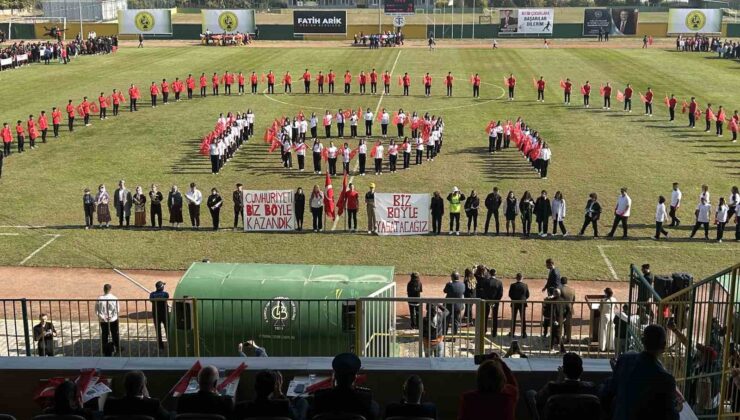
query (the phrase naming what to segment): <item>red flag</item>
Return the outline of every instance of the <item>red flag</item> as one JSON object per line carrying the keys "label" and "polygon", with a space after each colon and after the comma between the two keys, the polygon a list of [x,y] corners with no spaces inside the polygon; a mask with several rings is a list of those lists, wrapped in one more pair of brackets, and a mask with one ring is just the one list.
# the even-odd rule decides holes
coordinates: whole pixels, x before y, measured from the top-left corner
{"label": "red flag", "polygon": [[87,392],[88,388],[91,384],[92,380],[96,373],[96,369],[82,369],[80,374],[75,381],[77,385],[78,390],[78,396],[77,394],[78,401],[82,402],[82,396]]}
{"label": "red flag", "polygon": [[604,97],[604,89],[603,85],[600,84],[599,91],[600,96]]}
{"label": "red flag", "polygon": [[92,103],[90,106],[90,112],[95,113],[99,112],[99,109],[97,104],[96,103]]}
{"label": "red flag", "polygon": [[326,173],[325,183],[324,210],[325,214],[333,220],[335,220],[335,208],[334,195],[331,178],[329,175],[328,170]]}
{"label": "red flag", "polygon": [[535,77],[533,75],[532,79],[533,85],[536,90],[538,87],[537,81]]}
{"label": "red flag", "polygon": [[362,107],[358,107],[357,114],[359,119],[362,119],[363,111]]}
{"label": "red flag", "polygon": [[385,110],[381,110],[376,116],[377,121],[380,122],[382,119],[382,115],[384,111]]}
{"label": "red flag", "polygon": [[396,111],[394,111],[392,118],[392,123],[393,125],[397,125],[398,123],[398,112]]}
{"label": "red flag", "polygon": [[403,83],[402,78],[403,77],[399,76],[398,81],[398,86],[402,86]]}
{"label": "red flag", "polygon": [[666,106],[669,107],[670,107],[670,101],[668,96],[665,96],[664,101],[663,101]]}
{"label": "red flag", "polygon": [[192,367],[185,373],[170,391],[168,394],[172,393],[173,397],[178,397],[184,394],[192,378],[195,378],[201,370],[201,365],[199,361],[196,361]]}
{"label": "red flag", "polygon": [[697,107],[694,115],[695,115],[696,118],[700,118],[701,114],[702,114],[702,110],[698,107],[698,104]]}
{"label": "red flag", "polygon": [[586,90],[585,85],[582,85],[580,89],[582,95],[586,95]]}
{"label": "red flag", "polygon": [[470,84],[473,84],[474,82],[474,75],[470,75],[469,82],[470,80]]}
{"label": "red flag", "polygon": [[223,382],[217,386],[216,390],[220,392],[237,379],[238,379],[247,366],[243,361],[235,370],[231,372],[229,376],[225,378]]}
{"label": "red flag", "polygon": [[375,158],[375,157],[377,153],[377,149],[379,145],[379,144],[377,141],[376,143],[371,150],[371,157]]}
{"label": "red flag", "polygon": [[344,111],[344,114],[343,112],[345,118],[350,118],[351,116],[351,110],[348,109]]}
{"label": "red flag", "polygon": [[77,105],[76,110],[79,116],[80,115],[84,115],[83,110],[82,104],[78,104],[80,105]]}
{"label": "red flag", "polygon": [[340,217],[343,213],[346,205],[347,197],[346,198],[348,183],[348,175],[345,171],[342,186],[342,190],[339,196],[337,204],[338,209],[337,213]]}
{"label": "red flag", "polygon": [[[306,388],[305,393],[312,394],[320,390],[329,389],[333,387],[333,377],[329,377],[321,381],[315,383],[311,385]],[[357,376],[355,379],[355,385],[361,385],[365,383],[367,379],[367,375],[363,374]]]}
{"label": "red flag", "polygon": [[684,100],[682,104],[681,114],[686,113],[686,112],[688,108],[688,103]]}
{"label": "red flag", "polygon": [[622,102],[624,101],[625,97],[623,92],[621,92],[618,88],[616,97],[617,101]]}
{"label": "red flag", "polygon": [[321,152],[321,156],[323,161],[327,161],[328,159],[328,148],[322,148]]}
{"label": "red flag", "polygon": [[266,80],[266,77],[264,73],[262,74],[261,75],[261,81],[263,84]]}
{"label": "red flag", "polygon": [[559,83],[560,87],[565,90],[566,86],[565,82],[561,79]]}
{"label": "red flag", "polygon": [[708,110],[708,114],[709,120],[715,121],[716,119],[716,117],[712,110]]}
{"label": "red flag", "polygon": [[504,79],[504,86],[508,88],[509,87],[509,83],[508,78],[504,76],[503,81]]}
{"label": "red flag", "polygon": [[492,120],[491,120],[486,127],[485,132],[487,134],[489,134],[491,129],[495,127],[495,122]]}
{"label": "red flag", "polygon": [[269,149],[268,150],[269,153],[271,153],[278,149],[282,146],[281,142],[276,138],[273,138]]}
{"label": "red flag", "polygon": [[640,92],[640,94],[639,92],[641,102],[646,103],[647,101],[646,97]]}

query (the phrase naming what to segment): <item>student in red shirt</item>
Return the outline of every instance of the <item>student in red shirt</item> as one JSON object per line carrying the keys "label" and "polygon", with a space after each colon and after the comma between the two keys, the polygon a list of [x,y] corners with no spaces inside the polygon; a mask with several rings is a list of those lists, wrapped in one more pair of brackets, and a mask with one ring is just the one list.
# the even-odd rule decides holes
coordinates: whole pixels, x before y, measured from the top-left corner
{"label": "student in red shirt", "polygon": [[624,111],[632,112],[632,103],[631,99],[633,94],[633,89],[632,89],[630,84],[627,84],[627,85],[624,92]]}
{"label": "student in red shirt", "polygon": [[572,88],[572,83],[569,78],[566,78],[566,80],[564,86],[564,103],[567,105],[571,104],[570,103],[571,94]]}
{"label": "student in red shirt", "polygon": [[27,122],[28,134],[29,132],[30,147],[31,149],[35,149],[35,140],[38,136],[38,134],[33,116],[34,115],[29,115],[29,118]]}
{"label": "student in red shirt", "polygon": [[207,94],[207,79],[204,73],[203,72],[199,78],[200,96],[200,97],[205,98]]}
{"label": "student in red shirt", "polygon": [[376,94],[377,92],[377,88],[378,74],[375,69],[374,67],[369,75],[370,76],[371,90],[371,94]]}
{"label": "student in red shirt", "polygon": [[122,100],[124,99],[122,94],[115,89],[114,88],[111,97],[113,109],[112,112],[113,116],[117,116],[119,112],[119,107]]}
{"label": "student in red shirt", "polygon": [[454,78],[451,73],[452,72],[448,72],[448,74],[445,79],[446,91],[447,96],[450,97],[452,96],[452,89]]}
{"label": "student in red shirt", "polygon": [[128,91],[130,100],[130,103],[129,108],[130,112],[134,112],[138,111],[137,104],[137,102],[140,96],[140,92],[138,88],[133,84],[132,83]]}
{"label": "student in red shirt", "polygon": [[668,102],[669,112],[670,117],[669,121],[672,122],[675,120],[675,108],[677,104],[677,100],[674,95],[675,94],[671,94],[671,96]]}
{"label": "student in red shirt", "polygon": [[286,73],[283,78],[284,92],[285,93],[292,93],[292,77],[289,72],[286,72]]}
{"label": "student in red shirt", "polygon": [[267,75],[268,90],[266,91],[270,94],[274,94],[274,91],[275,77],[274,73],[270,70]]}
{"label": "student in red shirt", "polygon": [[107,99],[104,95],[104,92],[101,92],[99,98],[98,97],[99,107],[99,119],[104,121],[107,117]]}
{"label": "student in red shirt", "polygon": [[172,88],[175,95],[175,101],[178,102],[180,101],[180,95],[183,89],[183,85],[181,81],[176,77],[175,81],[172,84]]}
{"label": "student in red shirt", "polygon": [[423,80],[425,91],[425,96],[429,97],[431,94],[432,78],[429,74],[427,72],[423,78]]}
{"label": "student in red shirt", "polygon": [[57,138],[59,133],[59,128],[61,120],[62,114],[61,116],[61,111],[55,107],[54,108],[53,106],[51,115],[52,117],[52,123],[54,138]]}
{"label": "student in red shirt", "polygon": [[161,87],[162,97],[162,101],[164,105],[168,105],[168,99],[170,88],[170,86],[166,79],[162,79]]}
{"label": "student in red shirt", "polygon": [[222,80],[224,84],[224,90],[225,94],[230,95],[231,95],[231,86],[233,83],[233,75],[231,74],[227,71],[225,71],[224,76],[223,74]]}
{"label": "student in red shirt", "polygon": [[11,153],[12,134],[7,122],[3,123],[3,127],[0,133],[0,137],[2,138],[3,146],[3,156],[9,156]]}
{"label": "student in red shirt", "polygon": [[37,121],[39,128],[41,131],[42,142],[46,144],[46,138],[48,130],[48,120],[44,110],[42,110],[40,116],[39,116]]}
{"label": "student in red shirt", "polygon": [[345,73],[344,78],[344,94],[349,94],[351,91],[351,81],[352,77],[348,69]]}
{"label": "student in red shirt", "polygon": [[611,100],[610,102],[611,97],[611,93],[612,89],[609,82],[608,81],[606,85],[603,89],[603,109],[610,110]]}
{"label": "student in red shirt", "polygon": [[320,70],[317,76],[317,91],[320,95],[324,93],[324,85],[325,77],[324,75]]}
{"label": "student in red shirt", "polygon": [[256,95],[257,91],[258,79],[256,73],[253,71],[250,77],[251,93]]}
{"label": "student in red shirt", "polygon": [[305,69],[305,71],[303,75],[302,74],[302,78],[304,82],[304,93],[309,95],[310,91],[311,75],[308,69]]}
{"label": "student in red shirt", "polygon": [[402,79],[403,91],[403,96],[408,96],[409,94],[410,83],[411,81],[410,77],[408,73],[404,73],[404,75]]}
{"label": "student in red shirt", "polygon": [[212,93],[215,97],[219,95],[219,77],[215,71],[211,79],[212,89]]}
{"label": "student in red shirt", "polygon": [[[461,397],[458,412],[458,420],[475,420],[495,418],[499,420],[514,420],[516,407],[519,395],[517,381],[505,362],[495,353],[490,353],[490,359],[483,362],[479,367],[477,373],[477,389],[463,393]],[[496,415],[492,416],[495,411]]]}
{"label": "student in red shirt", "polygon": [[384,91],[385,94],[388,95],[391,93],[389,91],[390,87],[391,77],[388,71],[386,70],[383,75]]}
{"label": "student in red shirt", "polygon": [[545,82],[543,77],[541,76],[537,82],[536,81],[537,91],[537,101],[540,102],[544,102],[544,91],[546,82]]}
{"label": "student in red shirt", "polygon": [[652,116],[653,111],[652,107],[653,97],[654,99],[654,94],[651,89],[651,87],[648,87],[646,92],[644,96],[645,106],[645,114],[649,116]]}
{"label": "student in red shirt", "polygon": [[583,86],[582,85],[581,91],[583,95],[583,103],[585,108],[589,108],[590,106],[590,96],[591,86],[588,80]]}
{"label": "student in red shirt", "polygon": [[480,90],[481,79],[478,73],[476,73],[473,78],[472,80],[473,88],[473,97],[478,99]]}
{"label": "student in red shirt", "polygon": [[68,128],[70,132],[72,132],[74,128],[75,110],[75,108],[73,104],[72,105],[72,100],[70,99],[67,106],[66,107],[66,112],[68,116]]}
{"label": "student in red shirt", "polygon": [[244,74],[240,71],[237,78],[238,86],[238,94],[241,95],[245,93],[244,89],[245,83],[245,78]]}
{"label": "student in red shirt", "polygon": [[337,76],[332,69],[329,69],[329,73],[326,76],[326,81],[329,85],[329,93],[334,93],[334,81],[337,77]]}
{"label": "student in red shirt", "polygon": [[21,120],[17,120],[17,124],[15,128],[17,136],[17,149],[18,153],[22,153],[24,150],[24,144],[25,140],[24,133],[24,129],[22,125],[22,121]]}
{"label": "student in red shirt", "polygon": [[186,78],[187,94],[188,99],[192,99],[193,95],[193,91],[195,86],[195,81],[192,75],[193,74],[189,74],[187,80]]}
{"label": "student in red shirt", "polygon": [[716,117],[716,133],[718,137],[722,137],[723,135],[723,126],[726,119],[726,114],[723,107],[719,105],[718,111]]}
{"label": "student in red shirt", "polygon": [[359,193],[355,189],[353,182],[348,185],[349,190],[346,193],[346,206],[348,213],[348,230],[351,232],[357,232],[357,214],[359,206]]}
{"label": "student in red shirt", "polygon": [[696,123],[696,113],[698,106],[697,101],[696,103],[695,97],[691,97],[689,105],[689,116],[688,114],[689,122],[689,126],[690,128],[694,128]]}
{"label": "student in red shirt", "polygon": [[713,104],[709,103],[708,102],[705,112],[704,111],[705,117],[706,127],[705,132],[710,132],[711,128],[711,123],[712,121],[715,117],[713,112],[711,108]]}
{"label": "student in red shirt", "polygon": [[360,94],[365,94],[366,92],[367,75],[362,70],[358,78],[359,80],[359,90]]}
{"label": "student in red shirt", "polygon": [[[732,141],[733,143],[737,142],[737,136],[740,122],[740,118],[737,110],[735,110],[733,116],[730,120],[729,125],[730,130],[732,134]],[[740,223],[738,223],[738,226],[740,226]],[[736,228],[740,230],[740,227]],[[740,218],[740,215],[737,216]]]}
{"label": "student in red shirt", "polygon": [[157,104],[157,97],[159,93],[159,89],[155,82],[152,82],[150,86],[151,107],[156,108]]}
{"label": "student in red shirt", "polygon": [[512,73],[507,79],[508,93],[508,99],[511,101],[515,100],[514,99],[514,94],[516,82],[516,80]]}
{"label": "student in red shirt", "polygon": [[81,111],[82,111],[83,119],[85,126],[90,126],[89,120],[90,112],[90,102],[87,101],[87,97],[86,96],[82,98],[84,99],[80,105]]}

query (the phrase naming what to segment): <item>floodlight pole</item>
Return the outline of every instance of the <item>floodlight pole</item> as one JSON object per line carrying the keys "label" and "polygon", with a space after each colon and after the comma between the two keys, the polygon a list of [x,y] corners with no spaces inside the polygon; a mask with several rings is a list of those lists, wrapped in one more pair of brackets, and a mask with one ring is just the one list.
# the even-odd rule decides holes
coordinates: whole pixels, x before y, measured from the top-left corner
{"label": "floodlight pole", "polygon": [[80,34],[80,40],[84,39],[83,38],[83,30],[82,11],[82,7],[81,0],[78,0],[79,14]]}
{"label": "floodlight pole", "polygon": [[382,0],[378,0],[378,26],[379,24],[378,34],[381,34],[382,32],[382,21],[381,6]]}

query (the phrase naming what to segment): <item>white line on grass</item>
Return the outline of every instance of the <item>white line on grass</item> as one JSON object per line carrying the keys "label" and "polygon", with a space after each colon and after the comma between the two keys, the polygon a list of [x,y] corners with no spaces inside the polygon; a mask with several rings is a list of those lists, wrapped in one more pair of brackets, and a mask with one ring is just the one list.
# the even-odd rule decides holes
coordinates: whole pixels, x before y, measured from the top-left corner
{"label": "white line on grass", "polygon": [[44,226],[40,225],[38,226],[26,225],[0,225],[0,228],[5,228],[24,229],[38,229],[45,228],[48,226]]}
{"label": "white line on grass", "polygon": [[[374,116],[377,116],[379,110],[383,100],[385,96],[385,88],[380,97],[374,112]],[[402,50],[399,50],[396,58],[392,67],[390,71],[390,76],[394,75],[393,74],[401,54]],[[339,220],[339,217],[335,217],[332,227],[333,232],[336,228],[337,224]],[[357,172],[359,165],[359,161],[356,161],[352,172]],[[348,180],[348,184],[353,182],[355,178],[353,174]]]}
{"label": "white line on grass", "polygon": [[597,245],[597,247],[612,276],[614,280],[619,280],[619,278],[611,262],[606,255],[603,248],[607,246],[605,245]]}
{"label": "white line on grass", "polygon": [[18,236],[21,234],[17,233],[0,233],[0,236]]}
{"label": "white line on grass", "polygon": [[19,265],[23,265],[32,258],[38,253],[54,241],[59,237],[62,236],[58,234],[54,234],[52,235],[46,235],[48,236],[52,236],[52,238],[45,243],[20,262]]}
{"label": "white line on grass", "polygon": [[140,283],[131,277],[119,270],[115,268],[114,267],[113,271],[121,276],[125,278],[140,288],[148,293],[151,293],[151,290],[148,289]]}

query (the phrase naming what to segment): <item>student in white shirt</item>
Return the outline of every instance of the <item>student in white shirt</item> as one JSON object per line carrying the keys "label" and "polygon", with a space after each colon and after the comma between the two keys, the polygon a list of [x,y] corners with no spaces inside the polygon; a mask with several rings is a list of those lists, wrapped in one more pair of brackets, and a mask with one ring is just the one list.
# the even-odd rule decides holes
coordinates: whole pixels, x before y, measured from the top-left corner
{"label": "student in white shirt", "polygon": [[606,236],[610,238],[613,237],[616,230],[619,224],[622,224],[623,233],[622,238],[628,238],[628,221],[631,211],[631,199],[627,194],[627,188],[623,187],[620,191],[620,195],[618,198],[615,208],[615,216],[611,232]]}
{"label": "student in white shirt", "polygon": [[317,128],[318,120],[315,114],[315,113],[312,112],[310,119],[310,124],[311,136],[314,140],[318,137],[317,134]]}
{"label": "student in white shirt", "polygon": [[549,161],[551,160],[552,154],[551,150],[546,142],[543,142],[542,148],[539,153],[539,159],[541,160],[540,165],[540,175],[542,179],[547,179],[548,168],[549,166]]}
{"label": "student in white shirt", "polygon": [[345,118],[342,109],[340,108],[337,113],[335,118],[336,118],[338,133],[338,137],[344,137],[344,130]]}
{"label": "student in white shirt", "polygon": [[417,165],[422,165],[424,146],[424,142],[422,138],[421,137],[417,137],[415,138],[416,150],[416,155],[415,164]]}
{"label": "student in white shirt", "polygon": [[665,203],[665,197],[661,195],[658,200],[655,217],[655,232],[654,239],[659,241],[661,233],[667,238],[670,234],[663,228],[663,224],[667,219]]}
{"label": "student in white shirt", "polygon": [[387,138],[387,133],[388,125],[390,121],[390,117],[388,112],[384,109],[381,112],[381,133],[383,138]]}
{"label": "student in white shirt", "polygon": [[368,137],[372,136],[372,132],[373,116],[374,118],[373,112],[369,109],[371,108],[367,108],[367,110],[364,116],[365,124],[365,133],[366,137]]}
{"label": "student in white shirt", "polygon": [[292,148],[293,144],[289,136],[285,135],[282,142],[283,166],[286,168],[292,169]]}
{"label": "student in white shirt", "polygon": [[395,173],[396,169],[398,153],[398,145],[395,144],[395,140],[391,139],[388,147],[389,163],[389,169],[391,173]]}
{"label": "student in white shirt", "polygon": [[401,146],[401,147],[403,154],[403,169],[405,170],[409,169],[410,163],[410,158],[412,146],[410,142],[409,141],[408,137],[404,137],[404,140]]}
{"label": "student in white shirt", "polygon": [[358,117],[357,113],[353,111],[349,119],[350,120],[350,124],[351,136],[353,138],[357,137],[357,133]]}
{"label": "student in white shirt", "polygon": [[567,232],[566,228],[564,224],[564,220],[566,215],[566,203],[562,194],[559,190],[555,194],[555,195],[551,204],[551,208],[553,221],[553,235],[557,235],[559,226],[563,236],[567,236]]}
{"label": "student in white shirt", "polygon": [[351,151],[349,147],[348,143],[345,142],[341,151],[343,160],[343,173],[349,175],[350,171]]}
{"label": "student in white shirt", "polygon": [[336,167],[338,150],[331,141],[327,150],[328,164],[328,169],[330,176],[336,176]]}
{"label": "student in white shirt", "polygon": [[736,208],[740,205],[740,193],[737,186],[732,186],[731,193],[729,197],[729,201],[728,205],[729,209],[728,216],[728,222],[732,217],[736,212]]}
{"label": "student in white shirt", "polygon": [[331,113],[327,110],[324,117],[323,122],[325,130],[325,137],[327,138],[331,138],[331,126],[333,117]]}
{"label": "student in white shirt", "polygon": [[[98,297],[95,307],[97,318],[98,316],[101,332],[101,338],[104,355],[108,356],[112,356],[114,352],[120,350],[119,329],[118,317],[119,311],[119,306],[117,297],[111,293],[112,287],[110,284],[105,284],[103,288],[104,295]],[[109,336],[113,344],[112,350],[109,344]]]}
{"label": "student in white shirt", "polygon": [[717,242],[721,243],[722,242],[724,230],[728,219],[729,208],[725,201],[724,197],[720,197],[718,206],[715,215],[715,219],[717,226]]}
{"label": "student in white shirt", "polygon": [[319,138],[314,138],[314,142],[312,147],[312,151],[314,171],[315,174],[321,174],[321,166],[322,154],[324,147],[318,139]]}
{"label": "student in white shirt", "polygon": [[378,143],[375,147],[374,165],[375,171],[375,175],[382,175],[382,163],[383,159],[384,147],[381,141],[378,141]]}
{"label": "student in white shirt", "polygon": [[250,136],[254,135],[254,131],[255,115],[251,110],[252,109],[248,109],[247,112],[246,116],[246,120],[248,127],[248,135]]}
{"label": "student in white shirt", "polygon": [[671,199],[669,215],[671,218],[671,222],[669,226],[674,227],[678,227],[680,224],[680,220],[677,215],[677,212],[681,204],[682,197],[682,193],[679,188],[679,184],[675,181],[673,184],[673,189],[671,193]]}
{"label": "student in white shirt", "polygon": [[404,137],[404,124],[406,120],[406,115],[402,109],[399,109],[398,115],[397,118],[397,124],[396,122],[398,135],[399,139]]}
{"label": "student in white shirt", "polygon": [[299,171],[303,172],[305,165],[305,154],[307,146],[304,139],[300,139],[295,147],[296,151],[297,159],[298,161]]}
{"label": "student in white shirt", "polygon": [[427,161],[433,161],[435,156],[436,156],[435,151],[435,143],[434,136],[430,133],[427,143],[426,155]]}
{"label": "student in white shirt", "polygon": [[200,206],[202,202],[202,196],[201,192],[197,189],[195,183],[191,183],[189,191],[187,192],[185,196],[188,203],[188,208],[192,227],[195,229],[198,229],[200,225]]}
{"label": "student in white shirt", "polygon": [[305,118],[301,118],[300,122],[299,123],[299,137],[304,143],[306,140],[306,134],[308,130],[308,123]]}
{"label": "student in white shirt", "polygon": [[700,202],[695,211],[696,221],[691,233],[690,238],[693,238],[700,227],[704,227],[704,233],[705,239],[709,239],[708,235],[709,227],[709,222],[711,210],[711,206],[703,196],[700,200]]}
{"label": "student in white shirt", "polygon": [[367,146],[364,139],[360,139],[358,149],[358,154],[359,172],[360,176],[365,176],[366,169],[367,151]]}
{"label": "student in white shirt", "polygon": [[699,203],[701,203],[701,199],[705,199],[706,204],[711,204],[710,195],[708,186],[705,184],[700,187],[702,191],[699,197]]}

